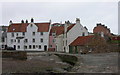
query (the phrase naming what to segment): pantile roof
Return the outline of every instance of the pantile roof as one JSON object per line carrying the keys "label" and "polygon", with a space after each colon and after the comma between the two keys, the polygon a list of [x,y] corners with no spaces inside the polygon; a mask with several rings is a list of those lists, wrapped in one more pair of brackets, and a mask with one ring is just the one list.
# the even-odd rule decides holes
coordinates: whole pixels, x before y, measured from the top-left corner
{"label": "pantile roof", "polygon": [[[8,32],[26,32],[27,28],[27,26],[31,23],[15,23],[11,24],[8,28]],[[49,30],[50,23],[34,23],[38,28],[38,32],[48,32]]]}
{"label": "pantile roof", "polygon": [[80,36],[71,43],[70,46],[75,46],[84,45],[88,43],[94,36],[95,35],[91,35],[89,36]]}

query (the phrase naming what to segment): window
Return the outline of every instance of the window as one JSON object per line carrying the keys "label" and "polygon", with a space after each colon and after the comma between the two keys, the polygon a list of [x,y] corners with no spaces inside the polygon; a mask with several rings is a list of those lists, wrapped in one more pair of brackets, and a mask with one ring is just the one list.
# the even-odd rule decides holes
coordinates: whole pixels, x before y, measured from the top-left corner
{"label": "window", "polygon": [[83,31],[82,36],[85,36],[85,33]]}
{"label": "window", "polygon": [[16,33],[16,36],[18,36],[18,33]]}
{"label": "window", "polygon": [[33,32],[34,37],[35,36],[35,32]]}
{"label": "window", "polygon": [[11,33],[11,36],[14,37],[14,33]]}
{"label": "window", "polygon": [[20,46],[18,44],[18,49],[20,49]]}
{"label": "window", "polygon": [[24,46],[24,49],[27,49],[27,46]]}
{"label": "window", "polygon": [[67,39],[66,41],[66,47],[67,45]]}
{"label": "window", "polygon": [[54,32],[53,31],[52,36],[55,36],[57,34]]}
{"label": "window", "polygon": [[22,32],[23,37],[25,34],[25,32]]}
{"label": "window", "polygon": [[11,43],[13,43],[13,39],[11,39]]}
{"label": "window", "polygon": [[41,45],[39,45],[39,49],[41,49]]}
{"label": "window", "polygon": [[23,41],[26,43],[29,41],[26,39]]}
{"label": "window", "polygon": [[35,39],[33,39],[33,43],[35,43]]}
{"label": "window", "polygon": [[43,35],[43,32],[41,32],[41,35]]}
{"label": "window", "polygon": [[33,46],[29,45],[29,49],[33,48],[31,47]]}
{"label": "window", "polygon": [[43,40],[41,37],[41,42],[42,44]]}
{"label": "window", "polygon": [[20,40],[18,38],[18,43],[20,43]]}
{"label": "window", "polygon": [[50,48],[52,48],[52,45],[50,45]]}
{"label": "window", "polygon": [[35,49],[35,45],[33,45],[33,49]]}
{"label": "window", "polygon": [[0,42],[5,42],[5,38],[4,37],[0,38],[3,40]]}
{"label": "window", "polygon": [[53,39],[53,44],[55,41],[55,39]]}

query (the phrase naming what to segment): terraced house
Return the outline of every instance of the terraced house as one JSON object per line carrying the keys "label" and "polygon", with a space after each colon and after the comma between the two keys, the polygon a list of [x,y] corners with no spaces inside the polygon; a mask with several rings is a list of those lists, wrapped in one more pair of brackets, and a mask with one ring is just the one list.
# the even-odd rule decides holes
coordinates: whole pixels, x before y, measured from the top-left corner
{"label": "terraced house", "polygon": [[50,22],[40,23],[34,23],[34,19],[32,18],[30,23],[28,23],[27,19],[25,23],[22,19],[21,23],[12,23],[12,21],[10,21],[10,24],[8,28],[7,37],[8,37],[7,40],[7,46],[15,48],[16,50],[27,51],[46,51],[48,50],[49,36],[50,26],[51,20]]}
{"label": "terraced house", "polygon": [[[77,37],[82,36],[87,36],[88,35],[88,31],[86,27],[83,27],[81,23],[80,24],[80,19],[78,18],[76,18],[76,23],[70,23],[69,21],[65,21],[65,22],[64,26],[63,24],[58,26],[59,25],[51,27],[50,36],[50,49],[54,48],[57,52],[65,52],[69,53],[70,51],[69,47],[70,48],[69,46]],[[53,42],[54,41],[51,40],[56,40]],[[54,43],[54,47],[53,45],[52,47],[53,44]]]}

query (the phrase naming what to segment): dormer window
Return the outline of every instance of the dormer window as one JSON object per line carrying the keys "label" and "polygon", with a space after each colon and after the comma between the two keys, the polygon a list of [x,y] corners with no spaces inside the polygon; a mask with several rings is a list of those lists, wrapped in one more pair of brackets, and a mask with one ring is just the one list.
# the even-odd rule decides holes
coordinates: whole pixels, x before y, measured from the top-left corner
{"label": "dormer window", "polygon": [[15,31],[15,29],[12,30]]}

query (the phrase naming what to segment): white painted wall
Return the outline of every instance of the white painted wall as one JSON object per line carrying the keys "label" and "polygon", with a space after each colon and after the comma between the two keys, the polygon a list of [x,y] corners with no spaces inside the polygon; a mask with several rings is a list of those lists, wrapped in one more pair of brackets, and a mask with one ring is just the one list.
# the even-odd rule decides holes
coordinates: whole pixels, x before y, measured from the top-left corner
{"label": "white painted wall", "polygon": [[1,40],[2,36],[2,27],[0,25],[0,50],[2,47],[2,40],[1,42],[2,38]]}
{"label": "white painted wall", "polygon": [[[46,44],[48,50],[48,44],[49,40],[48,42],[49,38],[49,32],[43,32],[43,35],[40,34],[42,33],[37,31],[38,29],[38,27],[33,23],[31,23],[30,23],[27,27],[27,32],[25,32],[25,36],[21,34],[23,33],[22,32],[18,32],[14,32],[14,37],[11,37],[11,32],[8,32],[7,35],[8,39],[7,37],[7,45],[11,47],[15,47],[13,46],[16,45],[16,50],[18,50],[25,51],[23,50],[28,51],[44,51],[44,47]],[[16,34],[18,33],[19,38],[20,37],[25,37],[22,39],[20,39],[20,43],[18,43],[18,39],[16,39],[17,35]],[[33,45],[38,46],[41,45],[41,49],[40,50],[37,46],[35,49],[33,49],[33,46]],[[11,43],[11,39],[16,40],[16,42]],[[24,43],[25,38],[26,39],[29,41],[26,43]],[[35,43],[32,42],[33,38],[35,39]],[[27,49],[24,49],[24,45],[27,46]],[[43,43],[41,43],[41,37],[43,39]],[[29,49],[29,45],[31,45],[32,47],[31,49]],[[35,36],[33,36],[33,32],[35,32]],[[20,47],[20,49],[18,49],[18,44]],[[32,28],[31,25],[31,24],[32,24]]]}
{"label": "white painted wall", "polygon": [[55,39],[57,40],[55,41],[57,48],[57,52],[64,52],[63,47],[64,47],[63,42],[63,34],[60,35],[58,35]]}
{"label": "white painted wall", "polygon": [[[69,52],[69,46],[78,36],[82,36],[83,31],[84,32],[86,37],[88,34],[88,30],[85,29],[80,23],[80,21],[76,21],[76,23],[67,33],[67,38],[64,39],[67,39],[66,52]],[[66,41],[65,40],[65,42],[66,42]]]}

